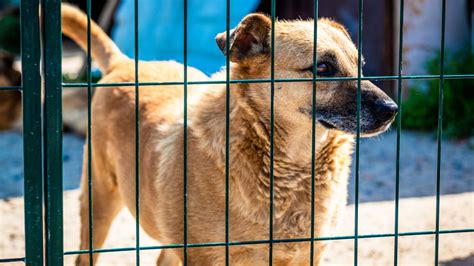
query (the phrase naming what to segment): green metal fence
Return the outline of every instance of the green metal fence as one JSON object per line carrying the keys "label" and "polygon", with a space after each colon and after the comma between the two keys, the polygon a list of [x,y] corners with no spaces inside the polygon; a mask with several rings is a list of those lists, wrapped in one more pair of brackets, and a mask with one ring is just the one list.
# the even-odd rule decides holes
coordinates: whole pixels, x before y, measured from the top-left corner
{"label": "green metal fence", "polygon": [[[109,83],[93,83],[91,77],[91,52],[87,58],[87,83],[63,83],[61,73],[61,3],[57,0],[41,0],[42,18],[38,14],[40,0],[21,0],[21,16],[22,64],[23,78],[21,87],[0,87],[0,90],[21,90],[23,94],[25,205],[25,258],[0,258],[0,263],[24,262],[28,265],[63,265],[64,256],[88,253],[92,265],[94,253],[136,251],[136,264],[140,265],[140,251],[179,248],[184,250],[184,265],[186,265],[187,252],[189,248],[225,246],[226,264],[229,265],[229,248],[235,245],[268,244],[270,266],[273,258],[273,245],[277,243],[300,242],[310,242],[313,251],[314,241],[325,241],[349,239],[354,240],[354,265],[358,265],[358,240],[370,238],[394,238],[394,250],[393,257],[394,265],[398,265],[398,238],[404,236],[435,235],[433,262],[437,266],[439,255],[439,234],[466,233],[474,233],[474,228],[451,230],[440,230],[440,214],[441,147],[443,115],[443,88],[445,79],[474,79],[474,74],[448,75],[444,73],[446,1],[442,0],[441,49],[440,75],[402,75],[404,0],[400,0],[399,42],[398,75],[363,77],[361,60],[363,26],[363,0],[358,0],[358,77],[321,78],[316,76],[316,63],[313,68],[313,78],[305,79],[276,79],[274,72],[274,49],[271,50],[271,79],[247,80],[230,80],[229,67],[229,56],[226,60],[226,80],[206,82],[188,81],[187,76],[187,23],[188,15],[187,0],[184,1],[184,80],[169,82],[139,82],[138,75],[138,0],[135,1],[135,82]],[[354,233],[350,235],[315,237],[314,230],[315,168],[315,144],[316,124],[314,116],[312,122],[312,156],[311,225],[309,238],[287,239],[273,239],[273,205],[274,97],[275,83],[294,82],[313,82],[313,116],[315,112],[316,83],[334,80],[356,80],[358,84],[357,103],[357,133],[355,159],[355,214]],[[135,154],[136,170],[136,245],[132,247],[105,249],[95,249],[93,245],[92,202],[91,141],[88,137],[87,148],[89,164],[88,172],[90,233],[88,250],[64,251],[63,244],[62,169],[62,120],[61,103],[62,87],[88,87],[88,135],[92,133],[91,122],[91,99],[93,87],[134,86],[136,95],[136,150]],[[358,234],[359,206],[359,160],[361,92],[360,87],[362,80],[391,80],[398,81],[398,103],[401,103],[402,81],[410,79],[436,79],[440,81],[437,137],[436,206],[436,225],[434,230],[399,232],[399,215],[400,144],[401,134],[401,112],[398,113],[397,126],[396,186],[395,197],[395,225],[393,233],[370,234]],[[184,242],[179,244],[155,246],[140,246],[140,194],[139,188],[140,176],[139,168],[140,118],[138,103],[140,86],[159,86],[162,85],[184,85],[184,212]],[[230,121],[229,116],[230,84],[265,82],[271,84],[271,89],[270,200],[269,239],[233,242],[229,241],[229,199]],[[188,243],[187,230],[188,221],[187,172],[187,87],[194,84],[226,84],[226,139],[225,194],[226,198],[225,241],[208,243]],[[272,21],[271,38],[272,48],[274,43],[275,4],[276,0],[272,0],[271,17]],[[230,0],[227,0],[226,18],[227,40],[229,40],[230,20]],[[90,36],[91,0],[87,0],[88,36]],[[318,17],[318,0],[314,0],[314,17]],[[314,43],[316,44],[318,26],[314,23]],[[45,86],[44,103],[42,103],[41,81]],[[313,61],[316,62],[316,47],[313,47]],[[88,37],[87,51],[91,51],[91,41]],[[40,67],[44,68],[44,76],[40,76]],[[313,264],[313,252],[310,253],[311,264]],[[40,18],[43,25],[40,30]],[[229,55],[229,44],[226,51]]]}

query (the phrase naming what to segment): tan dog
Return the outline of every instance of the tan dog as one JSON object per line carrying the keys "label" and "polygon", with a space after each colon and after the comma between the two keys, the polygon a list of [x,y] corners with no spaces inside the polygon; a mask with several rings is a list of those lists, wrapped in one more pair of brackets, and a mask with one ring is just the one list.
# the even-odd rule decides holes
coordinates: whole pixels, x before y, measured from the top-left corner
{"label": "tan dog", "polygon": [[[184,172],[183,86],[140,86],[140,224],[148,234],[164,244],[183,244]],[[230,182],[229,231],[230,241],[269,240],[269,215],[270,83],[232,84],[230,98]],[[189,86],[187,142],[188,152],[187,170],[188,190],[188,243],[225,242],[225,161],[226,85]],[[93,209],[93,249],[101,248],[114,217],[124,205],[135,215],[135,88],[131,86],[98,88],[93,100],[92,143]],[[311,212],[311,150],[312,82],[287,82],[275,84],[274,211],[273,239],[310,238]],[[346,204],[348,180],[354,134],[356,130],[356,81],[317,82],[316,115],[318,119],[316,141],[315,236],[328,236],[332,234]],[[260,14],[251,14],[244,18],[232,33],[230,43],[231,79],[245,79],[270,78],[270,18]],[[312,78],[313,21],[278,22],[275,26],[275,78]],[[357,50],[342,26],[330,20],[321,19],[318,26],[318,76],[357,76]],[[103,71],[104,77],[101,82],[134,82],[134,61],[124,56],[100,28],[95,23],[92,27],[92,55]],[[397,105],[378,88],[368,81],[362,81],[362,94],[361,131],[363,135],[372,135],[384,131],[389,125],[397,111]],[[183,66],[174,61],[160,62],[139,62],[139,82],[183,81]],[[308,265],[310,256],[310,242],[274,243],[273,260],[275,265]],[[230,250],[230,265],[267,265],[269,256],[267,244],[253,245],[231,245]],[[63,31],[80,45],[86,48],[86,16],[70,6],[63,6]],[[225,246],[188,248],[187,261],[188,265],[223,265],[225,261]],[[87,151],[84,158],[81,204],[81,249],[89,249],[88,190]],[[163,249],[158,261],[158,265],[179,265],[183,260],[183,249]],[[210,79],[197,69],[188,68],[188,81],[225,80],[225,73],[219,73]],[[320,261],[326,242],[316,241],[315,246],[315,262]],[[217,36],[218,46],[225,52],[225,33]],[[87,253],[77,259],[78,265],[87,265],[90,261]]]}

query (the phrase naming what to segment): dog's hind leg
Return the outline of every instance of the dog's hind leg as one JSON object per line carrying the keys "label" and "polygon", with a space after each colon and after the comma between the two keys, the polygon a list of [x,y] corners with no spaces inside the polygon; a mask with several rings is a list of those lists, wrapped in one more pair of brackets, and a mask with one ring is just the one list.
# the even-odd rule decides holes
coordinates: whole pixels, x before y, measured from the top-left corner
{"label": "dog's hind leg", "polygon": [[[80,240],[81,238],[80,250],[88,250],[90,245],[89,235],[91,226],[93,228],[92,235],[93,249],[98,249],[102,247],[104,243],[113,220],[124,205],[122,201],[120,193],[113,179],[113,173],[105,169],[106,166],[98,160],[94,159],[92,163],[92,224],[89,223],[89,185],[87,155],[87,149],[84,154],[83,173],[81,183],[80,209],[81,227]],[[78,256],[76,260],[76,265],[90,265],[90,254],[85,253]],[[99,253],[93,253],[93,263],[96,264]],[[93,159],[95,154],[92,155]]]}

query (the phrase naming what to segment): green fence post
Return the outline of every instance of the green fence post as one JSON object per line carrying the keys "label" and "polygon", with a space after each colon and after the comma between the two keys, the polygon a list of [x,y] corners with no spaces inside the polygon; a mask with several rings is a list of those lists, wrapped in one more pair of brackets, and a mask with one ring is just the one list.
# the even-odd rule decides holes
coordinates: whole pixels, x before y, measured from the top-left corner
{"label": "green fence post", "polygon": [[24,143],[24,190],[25,232],[25,259],[26,265],[43,265],[43,248],[42,199],[42,145],[41,116],[41,91],[40,68],[40,38],[39,17],[38,10],[39,4],[38,0],[21,0],[21,55],[22,59],[23,117],[23,121],[24,129],[23,133]]}
{"label": "green fence post", "polygon": [[44,106],[44,182],[45,204],[45,245],[46,265],[63,265],[63,214],[62,193],[63,189],[62,170],[62,96],[61,55],[62,38],[61,37],[61,1],[57,0],[42,0],[42,14],[48,14],[42,16],[43,26],[43,62],[45,91]]}
{"label": "green fence post", "polygon": [[446,1],[442,0],[442,7],[441,35],[440,54],[440,74],[439,85],[438,108],[438,117],[437,140],[437,152],[436,185],[436,204],[435,245],[435,258],[434,265],[439,265],[439,245],[440,223],[440,200],[441,178],[441,159],[442,143],[442,139],[443,113],[444,91],[444,86],[445,80],[444,76],[445,66],[445,40],[446,18]]}

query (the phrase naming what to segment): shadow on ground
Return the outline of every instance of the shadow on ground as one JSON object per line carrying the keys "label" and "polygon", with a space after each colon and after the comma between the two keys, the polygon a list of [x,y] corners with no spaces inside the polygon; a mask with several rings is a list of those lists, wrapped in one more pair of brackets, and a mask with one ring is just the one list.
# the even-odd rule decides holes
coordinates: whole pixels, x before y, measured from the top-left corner
{"label": "shadow on ground", "polygon": [[440,261],[440,266],[470,266],[474,265],[474,254],[471,254],[470,256],[462,258],[457,258],[449,261],[441,262]]}
{"label": "shadow on ground", "polygon": [[[360,202],[393,200],[395,196],[396,180],[397,136],[396,132],[392,131],[370,139],[361,139],[360,148],[359,188]],[[400,153],[400,172],[399,176],[400,186],[400,194],[401,198],[428,196],[436,195],[437,163],[437,141],[435,136],[431,134],[410,132],[403,131],[401,136]],[[440,190],[441,194],[454,194],[474,191],[474,147],[470,146],[467,140],[457,141],[443,140],[441,158],[441,185]],[[349,203],[354,203],[355,177],[355,166],[353,162],[351,174]]]}

